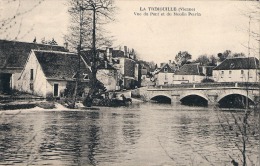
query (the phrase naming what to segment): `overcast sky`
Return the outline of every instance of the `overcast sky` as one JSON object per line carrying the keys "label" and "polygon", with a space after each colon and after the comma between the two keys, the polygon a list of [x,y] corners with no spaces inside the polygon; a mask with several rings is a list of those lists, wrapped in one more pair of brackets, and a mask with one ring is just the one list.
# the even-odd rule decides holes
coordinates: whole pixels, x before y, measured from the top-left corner
{"label": "overcast sky", "polygon": [[[195,58],[202,54],[215,55],[228,49],[234,52],[241,52],[248,53],[246,46],[249,38],[247,33],[249,20],[250,19],[241,14],[241,11],[246,10],[250,4],[259,2],[225,1],[162,1],[154,1],[116,0],[115,4],[117,8],[115,16],[115,21],[107,25],[106,29],[110,32],[114,39],[114,47],[125,45],[136,50],[140,58],[150,61],[161,62],[170,60],[174,60],[175,55],[180,51],[187,51]],[[63,37],[67,32],[67,27],[69,24],[66,2],[66,0],[46,0],[32,11],[20,18],[17,22],[22,21],[20,33],[16,27],[12,29],[11,33],[5,33],[0,35],[0,39],[11,39],[15,36],[19,36],[17,40],[31,42],[36,36],[38,43],[44,36],[47,41],[53,38],[61,45],[63,44]],[[140,8],[145,9],[149,15],[151,11],[148,11],[148,7],[176,7],[177,11],[180,8],[193,8],[193,13],[199,13],[200,16],[141,16],[136,16],[134,12],[141,12]],[[8,5],[8,10],[6,5],[0,5],[1,19],[9,16],[11,11],[15,11],[17,4],[12,3],[12,6]],[[21,5],[27,6],[33,5],[33,0],[21,0],[27,2]],[[252,21],[251,24],[251,29],[256,29],[259,33],[259,26]],[[251,50],[251,56],[257,54]],[[251,43],[253,44],[254,39],[251,39]],[[21,25],[17,23],[17,28]]]}

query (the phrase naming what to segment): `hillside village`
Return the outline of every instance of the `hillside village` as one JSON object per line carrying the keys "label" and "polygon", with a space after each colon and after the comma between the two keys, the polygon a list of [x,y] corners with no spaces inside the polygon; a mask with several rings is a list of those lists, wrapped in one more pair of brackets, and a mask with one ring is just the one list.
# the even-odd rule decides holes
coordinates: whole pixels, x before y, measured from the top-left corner
{"label": "hillside village", "polygon": [[[79,69],[79,79],[83,88],[81,95],[87,94],[89,90],[89,82],[91,79],[91,51],[87,50],[83,51],[82,55],[79,59],[77,54],[69,51],[66,44],[62,46],[47,44],[40,44],[35,42],[31,43],[14,41],[0,40],[0,93],[7,94],[12,90],[16,90],[43,97],[63,97],[68,95],[69,86],[76,81],[76,74]],[[226,58],[222,63],[218,62],[217,66],[206,66],[199,63],[187,63],[181,66],[170,60],[168,63],[162,63],[154,69],[147,62],[138,60],[134,49],[130,49],[124,46],[123,50],[110,48],[102,49],[97,50],[98,54],[97,79],[104,87],[104,91],[110,92],[119,91],[130,89],[134,89],[147,86],[173,86],[177,84],[199,83],[208,82],[258,82],[259,78],[259,60],[254,57],[246,57]]]}

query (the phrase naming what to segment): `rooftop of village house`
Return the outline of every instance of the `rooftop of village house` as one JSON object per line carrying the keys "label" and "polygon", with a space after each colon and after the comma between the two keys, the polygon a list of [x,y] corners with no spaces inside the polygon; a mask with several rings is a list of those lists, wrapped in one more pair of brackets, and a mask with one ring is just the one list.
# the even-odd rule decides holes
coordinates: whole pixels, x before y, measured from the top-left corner
{"label": "rooftop of village house", "polygon": [[46,50],[61,51],[66,52],[68,51],[65,47],[56,45],[52,45],[35,43],[22,42],[16,41],[0,40],[0,68],[23,68],[30,53],[32,49],[39,50]]}
{"label": "rooftop of village house", "polygon": [[224,60],[224,61],[214,68],[214,70],[231,70],[248,69],[259,69],[259,60],[257,58],[253,57],[237,57],[233,58],[228,58]]}
{"label": "rooftop of village house", "polygon": [[202,67],[198,64],[197,63],[195,64],[184,64],[177,72],[176,70],[176,75],[204,75],[202,71]]}
{"label": "rooftop of village house", "polygon": [[[77,71],[79,67],[78,65],[79,63],[77,54],[66,52],[61,52],[37,50],[33,50],[34,53],[37,59],[40,64],[45,75],[48,79],[56,79],[73,80]],[[90,69],[86,66],[82,59],[80,61],[80,79],[84,79],[85,75],[90,73]]]}

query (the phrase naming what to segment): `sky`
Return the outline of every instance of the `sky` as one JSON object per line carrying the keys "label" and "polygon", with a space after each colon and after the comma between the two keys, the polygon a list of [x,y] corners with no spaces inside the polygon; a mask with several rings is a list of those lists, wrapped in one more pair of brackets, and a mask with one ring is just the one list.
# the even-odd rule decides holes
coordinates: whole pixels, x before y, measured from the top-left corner
{"label": "sky", "polygon": [[[116,11],[114,15],[115,20],[104,27],[113,38],[115,49],[125,45],[135,50],[141,59],[158,63],[170,60],[174,60],[175,55],[180,51],[188,51],[194,59],[203,54],[211,55],[215,55],[226,50],[230,50],[237,53],[242,52],[246,54],[249,52],[247,47],[249,39],[248,31],[249,27],[249,18],[241,13],[251,8],[246,7],[259,2],[231,1],[178,1],[162,0],[158,1],[142,0],[115,0]],[[69,16],[67,12],[66,0],[46,0],[31,11],[19,18],[15,27],[4,33],[0,34],[0,39],[14,39],[16,36],[18,41],[23,41],[32,42],[36,36],[38,43],[43,38],[50,41],[53,37],[61,46],[64,42],[63,36],[67,33],[69,22]],[[12,3],[1,5],[0,10],[1,11],[0,20],[9,16],[14,12],[18,5],[16,1]],[[29,8],[34,5],[34,0],[20,0],[23,2],[20,8]],[[155,7],[168,7],[176,11],[150,11]],[[250,29],[259,32],[259,24],[255,23],[255,20],[251,20]],[[250,37],[250,45],[257,47],[258,45],[252,37]],[[251,49],[250,56],[259,55]],[[183,14],[183,16],[174,16],[174,13],[179,14]],[[199,16],[190,16],[189,12],[193,14]],[[148,16],[143,15],[146,12]],[[138,17],[137,13],[141,14]],[[167,15],[170,12],[171,16]]]}

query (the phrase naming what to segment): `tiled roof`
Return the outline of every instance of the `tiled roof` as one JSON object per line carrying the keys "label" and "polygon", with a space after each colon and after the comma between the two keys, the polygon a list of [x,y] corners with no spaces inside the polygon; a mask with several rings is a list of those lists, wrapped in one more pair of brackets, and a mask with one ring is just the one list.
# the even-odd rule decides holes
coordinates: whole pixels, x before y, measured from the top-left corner
{"label": "tiled roof", "polygon": [[105,62],[101,63],[97,68],[98,69],[102,69],[113,70],[117,70],[109,64],[107,63],[106,65]]}
{"label": "tiled roof", "polygon": [[179,69],[180,70],[176,72],[176,75],[203,75],[202,72],[202,68],[198,66],[200,65],[197,64],[185,64]]}
{"label": "tiled roof", "polygon": [[39,44],[35,43],[30,43],[14,41],[0,40],[0,68],[23,68],[25,64],[30,52],[32,49],[39,50],[44,50],[63,51],[67,51],[64,47],[60,46],[52,45]]}
{"label": "tiled roof", "polygon": [[229,58],[225,59],[222,63],[215,67],[213,70],[231,70],[248,69],[255,69],[259,68],[259,60],[257,58],[253,57],[240,57],[238,58]]}
{"label": "tiled roof", "polygon": [[164,74],[164,69],[167,68],[168,69],[167,72],[170,73],[174,73],[175,72],[175,68],[174,70],[173,68],[169,66],[169,63],[168,65],[167,63],[163,65],[159,71],[159,72],[163,72]]}
{"label": "tiled roof", "polygon": [[118,50],[113,50],[112,53],[112,57],[126,57],[124,55],[124,51]]}
{"label": "tiled roof", "polygon": [[[74,76],[78,69],[78,63],[79,65],[78,57],[76,54],[65,52],[44,51],[42,51],[34,50],[35,55],[41,66],[46,77],[50,79],[56,79],[73,80],[73,76]],[[81,80],[84,77],[83,73],[86,74],[90,74],[90,70],[87,68],[82,59],[80,59],[80,76]]]}

